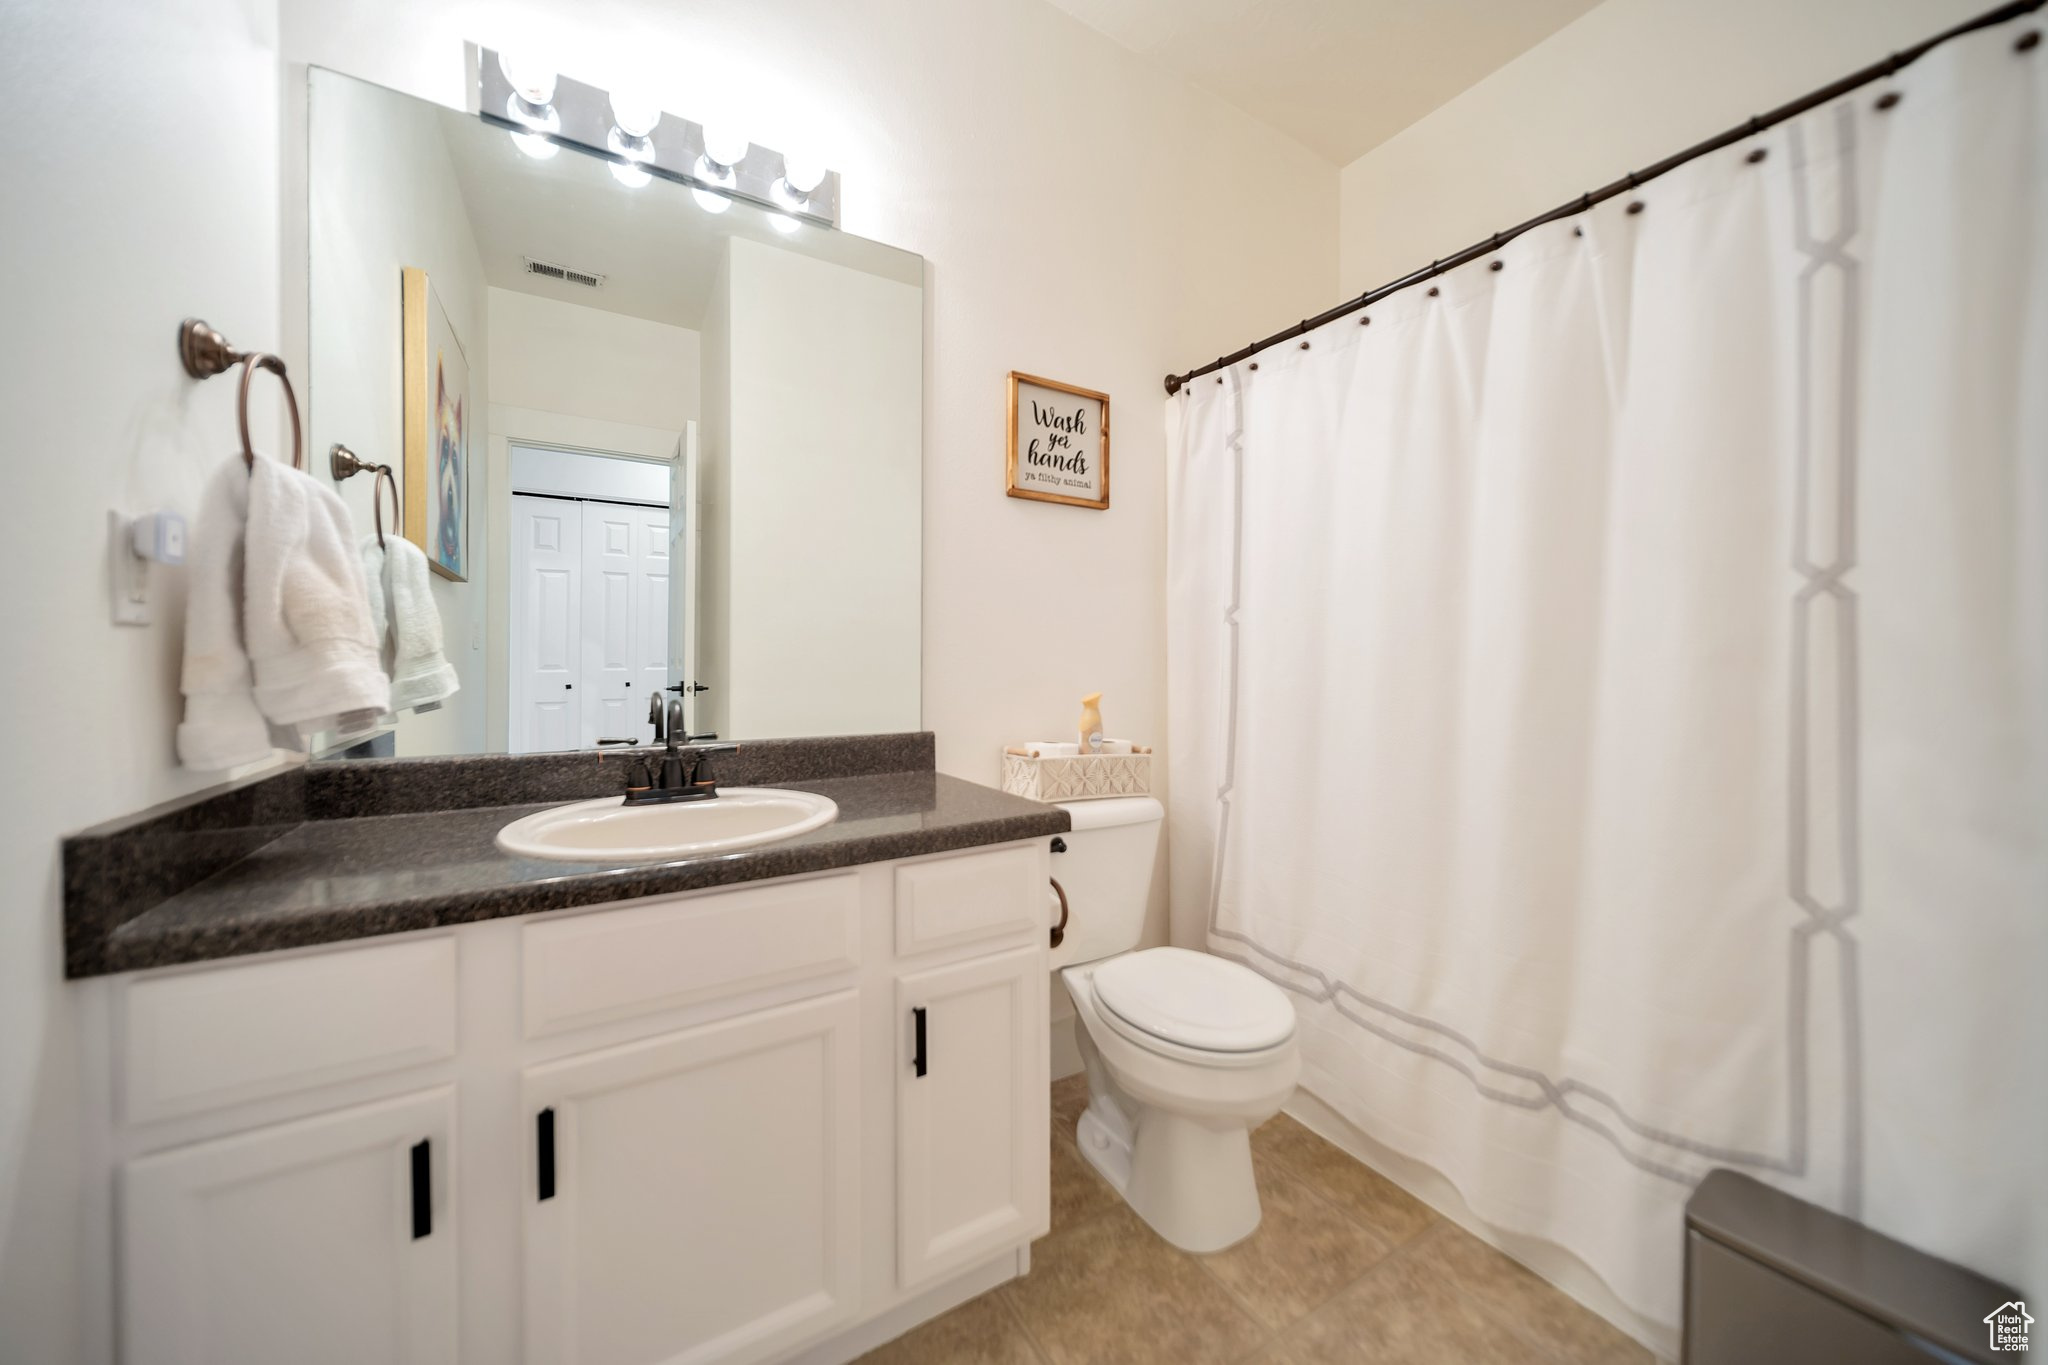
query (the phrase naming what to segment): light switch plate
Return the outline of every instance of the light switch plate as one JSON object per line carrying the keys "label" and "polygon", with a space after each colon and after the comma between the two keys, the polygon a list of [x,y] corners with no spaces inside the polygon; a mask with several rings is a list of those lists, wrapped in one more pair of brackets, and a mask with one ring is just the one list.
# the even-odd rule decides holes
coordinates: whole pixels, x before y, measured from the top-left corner
{"label": "light switch plate", "polygon": [[134,552],[132,540],[132,519],[117,511],[111,509],[108,514],[108,564],[112,622],[117,625],[148,625],[152,618],[149,598],[150,580],[150,563]]}

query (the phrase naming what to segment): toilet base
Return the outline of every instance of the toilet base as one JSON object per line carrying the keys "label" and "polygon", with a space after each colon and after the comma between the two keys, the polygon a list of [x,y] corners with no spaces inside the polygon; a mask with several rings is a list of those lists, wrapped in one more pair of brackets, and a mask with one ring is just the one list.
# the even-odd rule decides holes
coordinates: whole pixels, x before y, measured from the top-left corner
{"label": "toilet base", "polygon": [[1261,1216],[1247,1129],[1240,1123],[1213,1124],[1141,1105],[1134,1125],[1125,1119],[1120,1105],[1093,1101],[1077,1123],[1076,1142],[1082,1155],[1148,1225],[1171,1245],[1194,1254],[1220,1251],[1244,1239],[1257,1229]]}

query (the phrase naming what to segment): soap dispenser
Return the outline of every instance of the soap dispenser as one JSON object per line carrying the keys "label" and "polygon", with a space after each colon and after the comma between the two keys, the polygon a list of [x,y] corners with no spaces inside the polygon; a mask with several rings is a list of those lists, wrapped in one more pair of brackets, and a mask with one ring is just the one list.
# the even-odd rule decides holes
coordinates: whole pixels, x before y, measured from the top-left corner
{"label": "soap dispenser", "polygon": [[1103,736],[1103,724],[1099,708],[1099,704],[1102,694],[1098,692],[1084,696],[1082,700],[1083,710],[1079,723],[1080,752],[1089,755],[1100,751]]}

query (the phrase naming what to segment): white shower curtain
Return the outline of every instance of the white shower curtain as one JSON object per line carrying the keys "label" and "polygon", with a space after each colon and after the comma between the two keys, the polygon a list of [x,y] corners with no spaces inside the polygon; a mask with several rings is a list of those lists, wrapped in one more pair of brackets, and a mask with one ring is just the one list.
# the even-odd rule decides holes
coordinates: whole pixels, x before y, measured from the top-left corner
{"label": "white shower curtain", "polygon": [[1209,945],[1294,991],[1303,1022],[1305,1086],[1378,1140],[1445,1173],[1483,1219],[1570,1249],[1648,1320],[1678,1321],[1682,1204],[1706,1170],[1730,1166],[2038,1293],[2048,1293],[2048,234],[2048,52],[2014,50],[2025,22],[1947,44],[1887,84],[1904,98],[1881,110],[1873,87],[1511,243],[1496,255],[1209,377],[1169,400],[1171,816],[1174,899],[1204,914]]}

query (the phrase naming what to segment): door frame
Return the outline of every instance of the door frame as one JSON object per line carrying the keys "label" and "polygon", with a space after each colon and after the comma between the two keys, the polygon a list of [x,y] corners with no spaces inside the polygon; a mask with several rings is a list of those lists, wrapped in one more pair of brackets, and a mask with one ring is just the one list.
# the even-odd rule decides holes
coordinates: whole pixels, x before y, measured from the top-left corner
{"label": "door frame", "polygon": [[[492,752],[512,753],[520,698],[513,680],[513,660],[517,658],[520,630],[513,604],[516,548],[512,536],[513,499],[520,496],[555,498],[580,502],[614,502],[628,506],[658,506],[601,498],[591,498],[520,487],[512,472],[514,448],[659,465],[671,469],[670,484],[696,424],[689,423],[690,432],[668,431],[493,405],[492,420],[513,430],[490,432],[491,493],[486,514],[489,526],[487,608],[490,629],[485,668],[487,685],[487,742]],[[521,435],[521,431],[540,431],[546,435]],[[605,438],[606,444],[591,444],[592,438]]]}
{"label": "door frame", "polygon": [[511,714],[510,685],[511,472],[512,446],[671,464],[682,432],[492,402],[489,408],[488,455],[488,492],[477,499],[489,529],[483,554],[489,577],[485,587],[487,628],[480,644],[484,657],[484,690],[486,694],[486,748],[495,753],[510,751]]}

